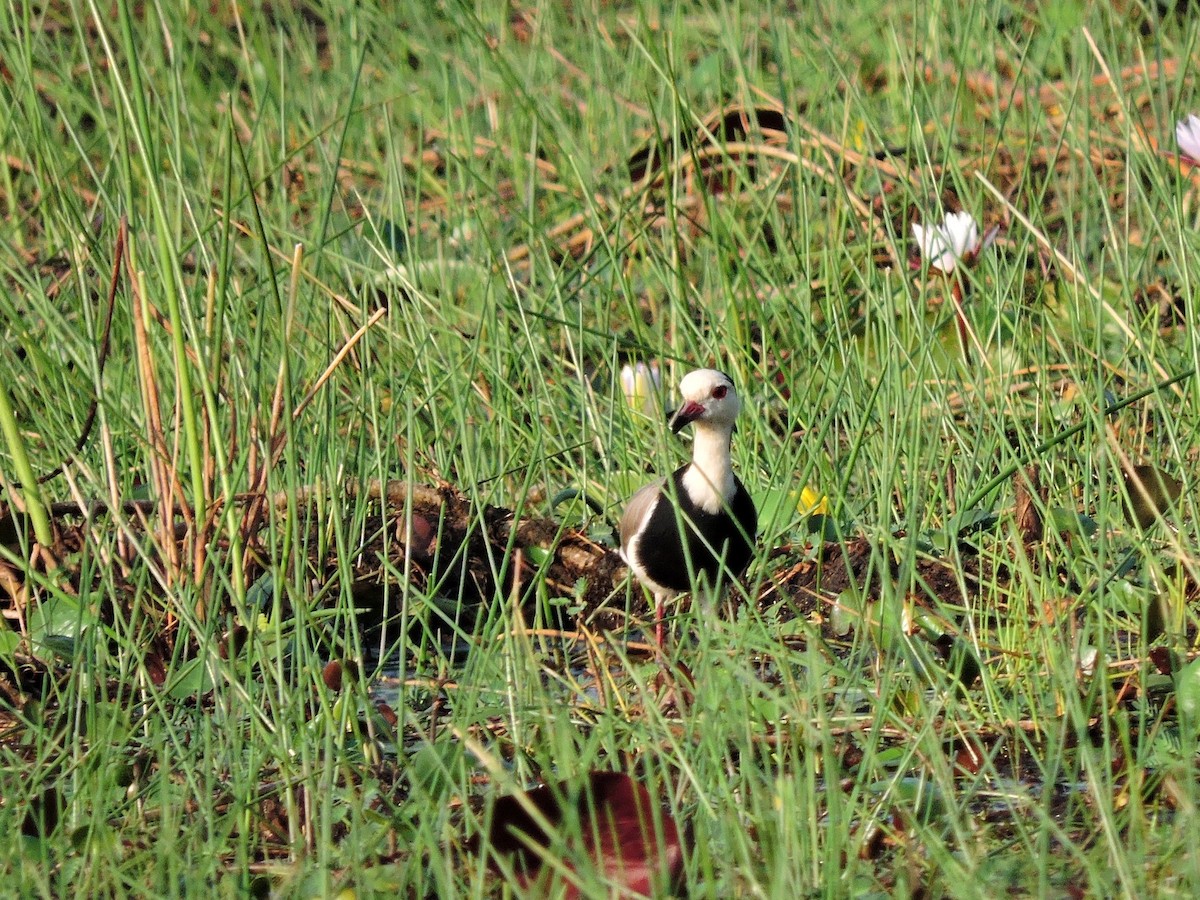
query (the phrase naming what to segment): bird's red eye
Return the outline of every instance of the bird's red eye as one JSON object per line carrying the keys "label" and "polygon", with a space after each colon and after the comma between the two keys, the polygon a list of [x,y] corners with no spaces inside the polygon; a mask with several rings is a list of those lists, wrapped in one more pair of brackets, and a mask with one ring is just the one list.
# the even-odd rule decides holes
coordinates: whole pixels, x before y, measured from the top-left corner
{"label": "bird's red eye", "polygon": [[716,399],[723,399],[727,394],[729,388],[725,385],[717,385],[712,392],[712,396]]}

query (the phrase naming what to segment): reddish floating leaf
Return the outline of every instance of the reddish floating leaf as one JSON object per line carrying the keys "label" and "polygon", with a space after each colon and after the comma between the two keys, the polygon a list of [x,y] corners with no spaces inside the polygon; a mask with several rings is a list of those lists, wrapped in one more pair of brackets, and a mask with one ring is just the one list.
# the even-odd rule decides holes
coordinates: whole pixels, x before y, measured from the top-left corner
{"label": "reddish floating leaf", "polygon": [[965,736],[953,743],[955,774],[962,776],[973,776],[979,773],[986,758],[986,753],[984,748],[977,738],[970,736]]}
{"label": "reddish floating leaf", "polygon": [[[565,782],[555,785],[543,785],[526,792],[524,799],[513,796],[499,798],[495,803],[491,828],[486,838],[486,848],[495,857],[508,857],[522,887],[538,886],[554,893],[564,889],[567,897],[580,897],[578,888],[561,877],[554,866],[546,865],[552,839],[535,819],[540,818],[557,830],[560,825],[567,829],[568,848],[583,850],[599,870],[625,893],[654,894],[667,885],[678,885],[683,869],[683,843],[674,821],[660,810],[646,788],[622,773],[592,772],[581,789]],[[579,815],[581,847],[573,847],[567,811],[572,806]],[[570,852],[559,862],[569,871],[573,870]],[[479,837],[469,842],[473,851],[479,851]]]}
{"label": "reddish floating leaf", "polygon": [[376,708],[384,722],[390,727],[395,728],[399,721],[398,716],[391,706],[383,702],[377,702]]}
{"label": "reddish floating leaf", "polygon": [[331,692],[336,693],[341,691],[343,684],[343,666],[340,660],[332,660],[324,666],[322,673],[322,677],[326,686]]}
{"label": "reddish floating leaf", "polygon": [[1177,661],[1169,648],[1161,646],[1149,649],[1149,658],[1160,674],[1169,676],[1173,674],[1177,667]]}
{"label": "reddish floating leaf", "polygon": [[347,681],[352,682],[359,678],[359,669],[357,663],[351,659],[330,660],[322,669],[322,678],[328,689],[334,693],[340,692]]}
{"label": "reddish floating leaf", "polygon": [[146,651],[144,662],[146,674],[154,685],[160,687],[166,683],[168,666],[163,654],[157,646],[153,646]]}
{"label": "reddish floating leaf", "polygon": [[436,528],[426,517],[414,513],[408,523],[402,520],[397,523],[402,542],[408,547],[412,555],[418,559],[431,559],[434,552],[437,538]]}

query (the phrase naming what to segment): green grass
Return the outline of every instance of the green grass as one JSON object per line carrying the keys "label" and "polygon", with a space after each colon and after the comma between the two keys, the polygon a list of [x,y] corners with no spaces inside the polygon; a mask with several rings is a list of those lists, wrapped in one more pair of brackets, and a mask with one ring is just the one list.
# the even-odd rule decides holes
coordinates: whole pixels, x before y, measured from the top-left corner
{"label": "green grass", "polygon": [[[1173,156],[1175,120],[1199,108],[1193,18],[1142,4],[701,4],[343,4],[139,5],[9,3],[0,14],[0,279],[3,502],[29,512],[0,549],[0,832],[23,835],[2,858],[7,884],[25,896],[297,895],[483,895],[503,890],[466,847],[496,795],[601,769],[633,772],[692,835],[686,877],[695,896],[1195,894],[1197,809],[1196,532],[1192,472],[1200,442],[1200,345],[1194,325],[1197,186]],[[673,652],[696,674],[693,702],[665,713],[654,703],[655,664],[623,651],[620,631],[591,656],[547,633],[576,599],[547,584],[548,560],[522,552],[525,604],[499,588],[451,641],[414,626],[464,606],[462,570],[502,585],[519,564],[511,546],[477,544],[427,580],[398,552],[414,503],[391,509],[349,483],[449,484],[469,499],[479,534],[488,505],[601,533],[631,488],[684,459],[687,445],[623,402],[617,371],[635,359],[660,361],[667,387],[698,365],[731,371],[747,402],[733,448],[739,473],[765,509],[759,551],[731,613],[686,603],[672,620]],[[913,220],[930,225],[960,207],[1001,234],[964,277],[972,351],[960,347],[949,279],[910,266]],[[720,110],[774,106],[788,119],[787,143],[724,153],[684,141]],[[1144,463],[1185,481],[1181,501],[1143,532],[1123,513],[1123,465]],[[809,485],[828,498],[831,546],[819,560],[807,521],[779,498]],[[1046,536],[1029,544],[1015,517],[1016,472],[1031,472]],[[795,574],[838,564],[859,553],[850,583],[815,600]],[[364,598],[380,595],[399,620],[379,665]],[[648,146],[669,163],[649,189],[631,184],[628,161]],[[343,657],[367,666],[340,694],[323,683],[322,667]],[[604,503],[605,518],[549,502],[570,487]],[[939,635],[981,670],[965,684],[935,647]],[[61,512],[76,501],[105,503],[85,517]],[[389,728],[373,708],[382,699],[399,717]]]}

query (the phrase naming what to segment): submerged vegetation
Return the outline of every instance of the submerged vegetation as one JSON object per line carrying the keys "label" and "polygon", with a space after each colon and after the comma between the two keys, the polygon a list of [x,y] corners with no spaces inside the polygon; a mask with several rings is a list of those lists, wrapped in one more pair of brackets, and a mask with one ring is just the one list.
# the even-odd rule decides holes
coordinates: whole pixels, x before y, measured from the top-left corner
{"label": "submerged vegetation", "polygon": [[[0,368],[0,824],[11,835],[4,878],[22,896],[453,896],[501,893],[756,895],[1191,895],[1198,890],[1199,585],[1193,468],[1200,446],[1196,282],[1198,61],[1194,18],[1168,4],[549,4],[143,4],[11,3],[0,14],[1,227]],[[662,418],[682,374],[704,366],[729,372],[744,403],[733,454],[760,514],[757,552],[742,580],[668,608],[666,660],[649,643],[650,608],[616,553],[613,526],[630,492],[689,455]]]}

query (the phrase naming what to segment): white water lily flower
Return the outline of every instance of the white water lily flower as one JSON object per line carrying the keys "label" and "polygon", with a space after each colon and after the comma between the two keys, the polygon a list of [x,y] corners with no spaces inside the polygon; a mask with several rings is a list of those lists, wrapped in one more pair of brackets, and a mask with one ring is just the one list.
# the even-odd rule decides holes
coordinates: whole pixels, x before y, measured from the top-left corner
{"label": "white water lily flower", "polygon": [[652,416],[657,410],[657,397],[661,388],[661,377],[658,362],[646,363],[639,361],[633,365],[625,364],[620,371],[620,380],[626,401],[630,407]]}
{"label": "white water lily flower", "polygon": [[1200,116],[1190,113],[1185,120],[1178,121],[1176,125],[1176,140],[1182,154],[1194,162],[1200,162]]}
{"label": "white water lily flower", "polygon": [[923,258],[928,259],[930,268],[949,274],[953,272],[958,262],[966,257],[974,257],[981,248],[978,223],[969,212],[948,213],[941,224],[929,228],[916,223],[912,225],[913,233]]}

